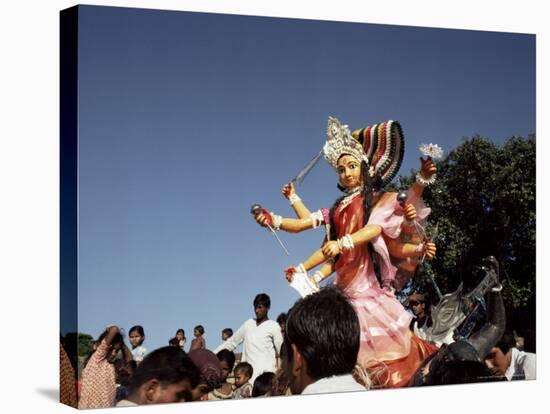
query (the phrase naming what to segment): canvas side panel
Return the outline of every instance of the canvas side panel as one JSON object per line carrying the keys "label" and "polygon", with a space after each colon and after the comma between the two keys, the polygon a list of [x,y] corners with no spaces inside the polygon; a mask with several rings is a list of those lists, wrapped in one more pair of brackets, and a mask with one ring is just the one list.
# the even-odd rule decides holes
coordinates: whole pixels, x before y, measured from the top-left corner
{"label": "canvas side panel", "polygon": [[60,401],[71,406],[76,406],[76,393],[72,393],[71,367],[75,372],[78,352],[77,299],[77,274],[78,266],[77,257],[78,249],[78,179],[78,7],[73,7],[60,12],[60,331],[62,342],[60,349]]}

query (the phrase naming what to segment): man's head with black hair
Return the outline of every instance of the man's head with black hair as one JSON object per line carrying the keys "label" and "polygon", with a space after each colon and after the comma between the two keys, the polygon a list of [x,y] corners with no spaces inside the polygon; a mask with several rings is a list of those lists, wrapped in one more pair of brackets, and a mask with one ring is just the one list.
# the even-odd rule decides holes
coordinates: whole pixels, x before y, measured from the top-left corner
{"label": "man's head with black hair", "polygon": [[495,347],[499,348],[502,352],[504,354],[508,353],[511,348],[516,347],[516,340],[514,335],[513,332],[509,331],[505,331],[500,339],[495,346]]}
{"label": "man's head with black hair", "polygon": [[516,342],[514,334],[509,331],[505,331],[501,338],[489,352],[485,358],[485,362],[495,375],[503,377],[511,364],[512,356],[512,348],[516,347]]}
{"label": "man's head with black hair", "polygon": [[286,328],[281,354],[281,359],[293,394],[300,394],[306,386],[320,379],[337,375],[351,374],[355,366],[360,344],[360,330],[359,321],[354,309],[342,292],[333,287],[327,287],[296,302],[287,315]]}
{"label": "man's head with black hair", "polygon": [[157,349],[146,356],[134,372],[130,383],[128,400],[140,405],[143,404],[164,403],[191,400],[191,390],[199,383],[199,371],[186,353],[179,348],[168,346]]}
{"label": "man's head with black hair", "polygon": [[268,309],[269,309],[271,304],[270,299],[268,295],[264,293],[257,294],[253,302],[253,306],[256,307],[261,304],[262,305],[263,305]]}
{"label": "man's head with black hair", "polygon": [[255,298],[253,302],[257,322],[262,322],[268,318],[268,312],[270,308],[271,304],[270,297],[264,293],[259,293]]}

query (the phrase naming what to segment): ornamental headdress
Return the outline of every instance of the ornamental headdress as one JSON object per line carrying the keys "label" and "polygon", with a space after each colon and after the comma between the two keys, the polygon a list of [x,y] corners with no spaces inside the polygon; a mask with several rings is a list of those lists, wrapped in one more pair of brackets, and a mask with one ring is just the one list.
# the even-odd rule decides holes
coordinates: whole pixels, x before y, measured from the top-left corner
{"label": "ornamental headdress", "polygon": [[402,163],[404,152],[404,137],[402,128],[399,122],[391,120],[353,131],[352,136],[360,142],[368,160],[374,171],[381,177],[383,187],[391,182],[396,175]]}
{"label": "ornamental headdress", "polygon": [[382,186],[387,185],[395,177],[402,163],[404,152],[404,135],[400,124],[396,121],[387,121],[360,129],[351,133],[347,125],[342,125],[335,117],[329,117],[327,128],[327,140],[324,146],[320,151],[291,181],[300,184],[322,156],[336,170],[338,159],[345,154],[352,155],[360,161],[365,161],[369,167],[370,175],[379,174],[382,181]]}
{"label": "ornamental headdress", "polygon": [[369,161],[360,142],[353,137],[347,125],[342,125],[339,120],[333,117],[329,117],[327,127],[327,140],[323,148],[324,159],[335,169],[337,169],[337,162],[340,157],[345,154],[351,155],[360,161],[365,161],[369,166]]}

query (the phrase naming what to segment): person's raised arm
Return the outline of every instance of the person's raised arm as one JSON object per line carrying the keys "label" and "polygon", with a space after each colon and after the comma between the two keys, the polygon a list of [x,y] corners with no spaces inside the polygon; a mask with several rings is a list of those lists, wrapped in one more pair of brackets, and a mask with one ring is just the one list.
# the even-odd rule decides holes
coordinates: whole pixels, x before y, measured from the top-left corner
{"label": "person's raised arm", "polygon": [[109,346],[112,342],[114,338],[119,332],[119,328],[116,326],[113,325],[106,328],[107,333],[104,339],[105,339],[106,344]]}

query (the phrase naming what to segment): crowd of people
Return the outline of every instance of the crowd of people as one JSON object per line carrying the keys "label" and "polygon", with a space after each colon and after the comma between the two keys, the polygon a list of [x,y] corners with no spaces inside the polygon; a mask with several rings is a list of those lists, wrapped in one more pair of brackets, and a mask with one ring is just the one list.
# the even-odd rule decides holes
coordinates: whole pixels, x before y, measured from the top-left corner
{"label": "crowd of people", "polygon": [[[271,304],[270,297],[263,293],[257,295],[253,302],[256,317],[247,321],[234,333],[231,328],[222,329],[222,343],[214,352],[206,348],[203,326],[199,325],[194,328],[194,339],[186,352],[185,347],[186,343],[185,330],[178,329],[174,337],[169,340],[167,346],[148,352],[145,346],[145,329],[139,325],[131,327],[128,332],[129,347],[125,342],[120,327],[109,325],[93,344],[92,351],[79,369],[73,365],[63,346],[61,346],[60,396],[63,403],[80,408],[98,408],[184,401],[238,399],[289,394],[288,380],[279,362],[283,338],[281,325],[269,319],[268,314]],[[232,351],[242,343],[244,352],[236,354]]]}
{"label": "crowd of people", "polygon": [[[126,345],[118,327],[110,325],[100,336],[78,377],[65,360],[62,347],[62,401],[80,408],[91,408],[185,401],[235,399],[418,386],[535,378],[535,355],[519,350],[506,327],[506,317],[502,297],[498,263],[492,256],[482,264],[486,274],[481,300],[486,304],[483,322],[457,335],[455,329],[465,318],[462,299],[446,295],[434,311],[427,292],[413,291],[403,304],[396,295],[414,276],[418,263],[435,258],[436,246],[424,230],[430,210],[422,201],[422,192],[435,181],[437,145],[425,149],[417,179],[406,193],[385,192],[382,188],[394,178],[402,161],[404,144],[401,126],[396,122],[390,121],[351,132],[335,118],[329,118],[326,143],[321,153],[338,174],[338,187],[345,193],[329,208],[311,212],[295,191],[293,182],[284,186],[283,191],[297,218],[286,218],[260,208],[253,209],[257,223],[271,231],[299,232],[320,227],[325,229],[323,244],[301,263],[283,270],[293,287],[302,279],[301,298],[290,309],[273,320],[269,319],[270,297],[262,292],[253,299],[254,317],[246,321],[234,332],[229,328],[223,330],[221,345],[211,351],[207,348],[203,325],[196,326],[188,352],[184,351],[186,340],[184,329],[179,329],[166,346],[148,353],[143,344],[145,336],[144,328],[136,325],[129,330],[130,350]],[[242,344],[242,354],[233,353]],[[328,279],[334,272],[336,276],[332,282]],[[451,310],[453,318],[445,319]]]}
{"label": "crowd of people", "polygon": [[[128,332],[130,348],[126,344],[118,326],[110,326],[95,340],[92,352],[78,376],[62,346],[61,349],[61,402],[79,408],[96,408],[176,402],[236,399],[318,393],[362,391],[387,386],[392,371],[388,369],[382,376],[377,368],[365,368],[358,364],[361,336],[361,327],[357,313],[348,296],[337,287],[328,286],[297,301],[291,309],[278,317],[282,324],[269,319],[270,297],[264,293],[257,295],[253,303],[256,318],[247,320],[233,335],[231,328],[223,329],[221,345],[213,351],[203,348],[183,349],[185,334],[179,330],[179,339],[170,341],[170,345],[148,352],[144,346],[145,334],[143,326],[133,326]],[[486,324],[466,340],[458,340],[441,346],[419,364],[404,386],[436,385],[536,378],[536,355],[518,350],[513,333],[502,331],[502,301],[499,290],[487,295],[488,318]],[[411,325],[411,331],[428,323],[429,312],[425,306],[425,295],[413,291],[409,297],[409,306],[415,317]],[[237,355],[233,351],[241,343],[244,351]],[[205,331],[195,330],[196,337],[200,337]]]}

